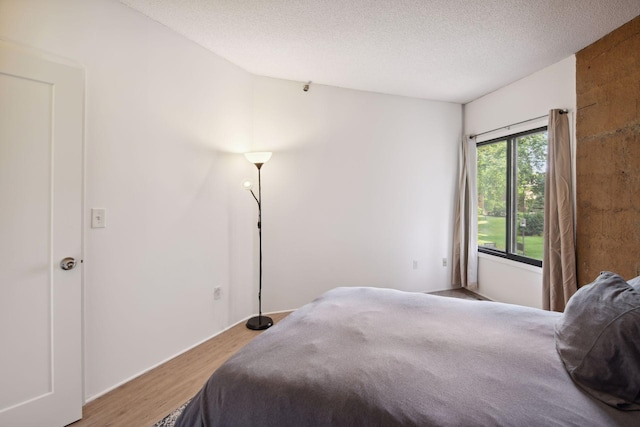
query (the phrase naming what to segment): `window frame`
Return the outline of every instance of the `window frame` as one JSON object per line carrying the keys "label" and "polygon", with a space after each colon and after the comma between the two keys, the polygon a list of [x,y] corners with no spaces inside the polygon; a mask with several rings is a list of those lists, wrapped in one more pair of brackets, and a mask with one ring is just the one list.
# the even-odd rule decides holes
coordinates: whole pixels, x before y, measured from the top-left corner
{"label": "window frame", "polygon": [[517,188],[513,185],[516,180],[517,169],[513,167],[514,161],[517,163],[517,159],[515,159],[516,150],[514,150],[516,141],[520,137],[543,132],[547,132],[547,144],[548,142],[548,126],[544,126],[480,142],[476,142],[476,149],[482,146],[505,141],[507,145],[506,162],[506,205],[507,207],[505,221],[506,232],[505,237],[505,251],[477,245],[478,252],[538,267],[542,267],[542,260],[540,260],[513,253],[513,242],[512,233],[514,217],[517,218]]}

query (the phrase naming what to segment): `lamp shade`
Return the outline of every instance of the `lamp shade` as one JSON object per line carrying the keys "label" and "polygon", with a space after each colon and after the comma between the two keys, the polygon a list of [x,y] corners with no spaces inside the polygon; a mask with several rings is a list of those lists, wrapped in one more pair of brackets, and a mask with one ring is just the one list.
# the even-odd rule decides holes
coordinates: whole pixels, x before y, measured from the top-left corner
{"label": "lamp shade", "polygon": [[250,190],[253,188],[253,184],[252,182],[248,180],[243,180],[241,184],[242,188],[246,190]]}
{"label": "lamp shade", "polygon": [[271,157],[272,156],[272,152],[250,152],[244,154],[245,158],[252,163],[257,164],[263,164],[267,162]]}

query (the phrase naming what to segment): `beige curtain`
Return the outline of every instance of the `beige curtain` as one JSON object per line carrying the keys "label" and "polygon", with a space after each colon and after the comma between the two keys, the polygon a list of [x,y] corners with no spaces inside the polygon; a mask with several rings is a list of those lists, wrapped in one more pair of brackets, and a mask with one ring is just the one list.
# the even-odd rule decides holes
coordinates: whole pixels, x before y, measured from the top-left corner
{"label": "beige curtain", "polygon": [[454,226],[452,272],[452,286],[457,287],[466,287],[473,290],[478,289],[477,256],[477,224],[476,147],[474,139],[464,137],[461,143],[459,161],[459,168],[460,172],[456,204],[456,216]]}
{"label": "beige curtain", "polygon": [[549,112],[547,169],[545,191],[544,249],[543,262],[543,309],[562,312],[567,302],[577,289],[575,257],[574,216],[572,189],[571,150],[568,114],[556,109]]}

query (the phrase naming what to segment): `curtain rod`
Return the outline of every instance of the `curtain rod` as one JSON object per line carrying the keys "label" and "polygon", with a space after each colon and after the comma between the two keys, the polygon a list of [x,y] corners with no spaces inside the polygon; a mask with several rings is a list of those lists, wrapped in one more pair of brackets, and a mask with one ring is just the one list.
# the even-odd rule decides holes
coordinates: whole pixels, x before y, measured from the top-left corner
{"label": "curtain rod", "polygon": [[[473,139],[478,137],[479,136],[494,132],[499,130],[506,129],[511,128],[509,127],[515,126],[533,121],[541,119],[549,116],[549,114],[529,119],[494,129],[477,134],[473,135],[470,135],[469,138]],[[560,114],[567,114],[569,110],[565,109],[561,109],[563,110],[560,110]]]}

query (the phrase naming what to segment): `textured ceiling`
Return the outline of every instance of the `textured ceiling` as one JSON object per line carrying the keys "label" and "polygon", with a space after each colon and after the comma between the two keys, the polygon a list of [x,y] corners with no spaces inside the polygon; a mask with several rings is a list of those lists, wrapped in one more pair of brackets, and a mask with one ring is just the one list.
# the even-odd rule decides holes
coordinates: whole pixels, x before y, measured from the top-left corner
{"label": "textured ceiling", "polygon": [[461,103],[466,103],[567,57],[640,14],[640,0],[323,0],[120,0],[124,3],[254,74],[376,92]]}

